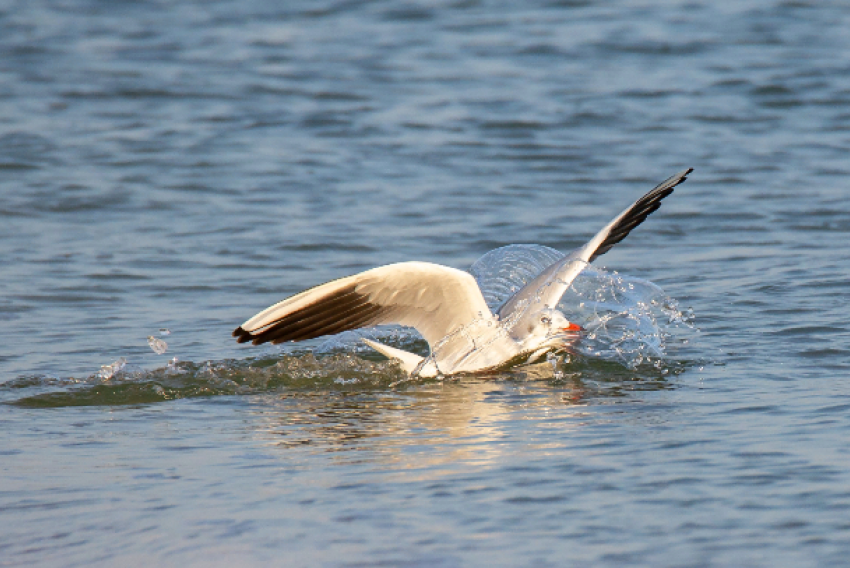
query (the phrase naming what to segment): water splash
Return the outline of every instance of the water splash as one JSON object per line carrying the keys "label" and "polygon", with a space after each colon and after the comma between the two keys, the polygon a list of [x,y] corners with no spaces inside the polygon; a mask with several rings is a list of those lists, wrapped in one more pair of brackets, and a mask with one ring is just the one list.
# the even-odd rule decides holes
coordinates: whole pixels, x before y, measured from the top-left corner
{"label": "water splash", "polygon": [[470,268],[470,272],[476,280],[488,306],[494,312],[512,295],[553,263],[565,256],[560,251],[540,245],[509,245],[489,252],[478,259]]}
{"label": "water splash", "polygon": [[156,354],[160,355],[166,353],[168,349],[168,344],[163,340],[157,338],[151,335],[147,337],[147,341],[149,346]]}
{"label": "water splash", "polygon": [[121,357],[110,365],[102,365],[98,373],[92,376],[102,380],[110,380],[118,373],[124,369],[127,364],[127,358]]}
{"label": "water splash", "polygon": [[[671,346],[688,343],[695,330],[693,310],[682,311],[675,300],[666,295],[660,287],[646,280],[604,270],[593,266],[587,266],[573,282],[561,299],[557,307],[570,321],[581,324],[588,332],[574,350],[581,355],[619,362],[632,369],[643,364],[651,364],[663,372],[666,368],[665,359]],[[562,252],[540,245],[511,245],[488,252],[472,265],[470,271],[476,279],[489,307],[495,311],[513,294],[555,261],[564,257]]]}
{"label": "water splash", "polygon": [[99,373],[80,379],[57,380],[45,377],[22,377],[0,385],[0,395],[10,395],[15,392],[50,388],[50,391],[12,399],[7,403],[28,407],[103,406],[145,404],[185,398],[301,391],[315,392],[394,387],[403,383],[408,377],[393,361],[374,361],[351,354],[336,354],[317,357],[312,353],[300,352],[271,359],[206,361],[201,363],[172,359],[166,366],[152,370],[130,369],[125,366],[107,378]]}

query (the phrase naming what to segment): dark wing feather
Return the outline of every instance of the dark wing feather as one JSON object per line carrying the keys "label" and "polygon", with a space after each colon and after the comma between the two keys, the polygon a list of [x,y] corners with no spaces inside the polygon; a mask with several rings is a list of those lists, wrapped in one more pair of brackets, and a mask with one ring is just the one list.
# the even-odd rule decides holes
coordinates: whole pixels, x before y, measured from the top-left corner
{"label": "dark wing feather", "polygon": [[624,239],[632,230],[643,222],[648,216],[659,208],[662,200],[671,194],[676,186],[685,181],[693,169],[690,168],[669,178],[650,191],[637,201],[630,209],[610,230],[606,238],[591,255],[589,261],[591,262],[608,251],[615,245]]}
{"label": "dark wing feather", "polygon": [[300,341],[368,326],[373,319],[383,311],[382,306],[370,303],[365,295],[359,294],[355,291],[355,286],[349,286],[325,297],[320,301],[285,315],[258,332],[250,333],[240,326],[232,333],[239,343],[251,341],[254,345],[270,342],[277,344],[288,341]]}
{"label": "dark wing feather", "polygon": [[435,264],[416,262],[407,262],[377,268],[312,288],[276,304],[259,313],[234,330],[233,335],[239,343],[251,342],[255,344],[305,340],[370,326],[385,324],[399,324],[415,327],[431,344],[477,319],[491,315],[474,279],[468,273]]}

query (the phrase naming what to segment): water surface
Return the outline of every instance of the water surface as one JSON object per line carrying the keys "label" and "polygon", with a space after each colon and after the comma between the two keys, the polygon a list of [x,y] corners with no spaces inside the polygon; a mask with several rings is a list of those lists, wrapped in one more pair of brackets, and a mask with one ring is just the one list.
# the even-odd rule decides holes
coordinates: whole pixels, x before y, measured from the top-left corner
{"label": "water surface", "polygon": [[[0,565],[562,566],[840,566],[850,552],[850,403],[847,311],[848,155],[850,124],[850,8],[832,2],[443,2],[415,5],[387,2],[306,2],[104,3],[72,1],[0,4],[0,322],[0,477]],[[405,381],[392,366],[351,342],[253,348],[235,344],[229,331],[257,311],[306,287],[381,264],[416,259],[467,269],[487,251],[512,243],[535,243],[568,252],[653,185],[686,166],[696,171],[641,228],[596,262],[607,271],[650,282],[695,316],[689,342],[657,366],[584,356],[558,367],[435,381]],[[95,376],[122,356],[128,363],[112,381]],[[169,344],[161,356],[148,347],[149,335]]]}

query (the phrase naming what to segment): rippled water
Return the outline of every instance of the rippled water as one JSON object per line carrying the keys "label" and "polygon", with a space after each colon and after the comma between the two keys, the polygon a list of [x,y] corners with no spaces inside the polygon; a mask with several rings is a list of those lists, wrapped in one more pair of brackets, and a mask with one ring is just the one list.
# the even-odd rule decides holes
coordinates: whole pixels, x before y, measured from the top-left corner
{"label": "rippled water", "polygon": [[[71,1],[0,4],[0,322],[0,565],[362,565],[841,566],[850,551],[850,365],[847,318],[848,150],[850,146],[850,8],[838,2],[464,2],[111,3]],[[482,376],[410,381],[352,335],[275,348],[238,346],[229,332],[253,313],[308,286],[388,262],[419,259],[467,269],[486,252],[514,243],[534,243],[566,252],[579,245],[632,200],[684,166],[696,170],[648,221],[587,271],[561,305],[598,332],[571,360]],[[377,332],[387,342],[424,353],[415,335],[399,329]]]}

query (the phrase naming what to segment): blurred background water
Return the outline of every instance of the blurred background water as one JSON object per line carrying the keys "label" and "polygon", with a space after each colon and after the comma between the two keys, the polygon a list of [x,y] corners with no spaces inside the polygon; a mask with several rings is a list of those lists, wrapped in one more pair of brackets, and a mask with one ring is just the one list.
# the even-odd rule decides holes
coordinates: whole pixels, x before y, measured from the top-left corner
{"label": "blurred background water", "polygon": [[[562,566],[841,566],[850,552],[850,364],[847,323],[850,141],[850,4],[829,1],[391,2],[125,2],[0,0],[0,402],[0,565]],[[253,313],[303,288],[380,264],[417,258],[465,269],[493,247],[533,242],[565,251],[579,245],[633,199],[684,166],[696,171],[650,220],[596,264],[655,284],[696,315],[693,338],[663,369],[581,358],[546,376],[527,371],[444,381],[404,382],[392,366],[353,347],[254,348],[236,345],[229,332]],[[124,358],[117,380],[102,381],[96,374]],[[148,346],[149,337],[168,343],[163,355]]]}

